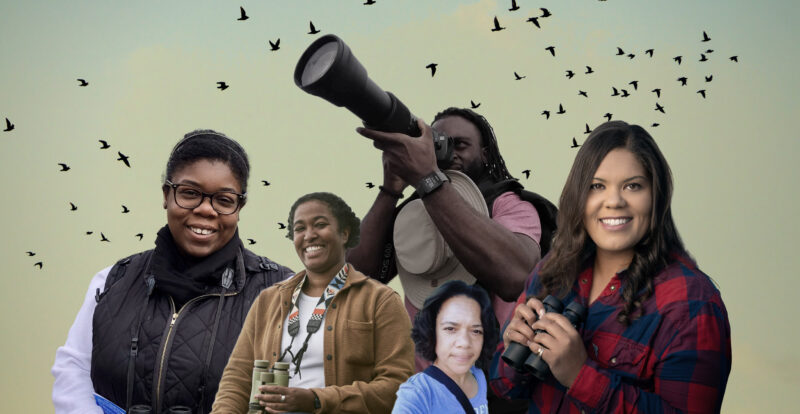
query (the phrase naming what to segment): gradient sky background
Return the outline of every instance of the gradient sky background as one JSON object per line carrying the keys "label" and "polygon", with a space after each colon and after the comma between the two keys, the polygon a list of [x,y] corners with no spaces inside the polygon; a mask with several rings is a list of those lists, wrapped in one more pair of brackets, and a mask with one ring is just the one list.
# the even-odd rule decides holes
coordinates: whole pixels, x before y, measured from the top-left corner
{"label": "gradient sky background", "polygon": [[[277,223],[285,222],[291,202],[304,193],[323,190],[338,193],[363,217],[377,193],[364,183],[381,181],[380,153],[353,131],[361,123],[349,112],[303,92],[293,84],[292,74],[299,55],[318,36],[307,35],[309,19],[324,33],[335,33],[345,40],[379,86],[396,94],[415,114],[429,121],[440,108],[481,103],[479,110],[493,125],[509,170],[529,188],[557,201],[575,153],[570,140],[584,141],[584,123],[593,128],[604,121],[603,114],[644,126],[654,136],[672,167],[675,178],[674,216],[688,249],[718,285],[729,312],[733,339],[733,367],[723,406],[724,413],[789,412],[800,382],[796,317],[799,308],[793,293],[800,289],[795,237],[800,228],[797,212],[798,102],[799,31],[793,21],[800,9],[796,1],[660,1],[608,0],[517,1],[521,10],[509,12],[510,1],[422,1],[380,0],[368,7],[361,0],[323,1],[8,1],[0,0],[0,115],[17,125],[13,132],[0,132],[0,209],[5,235],[0,253],[5,288],[0,292],[0,412],[51,412],[51,365],[82,301],[92,274],[123,257],[152,247],[156,231],[166,223],[159,183],[169,151],[183,134],[197,128],[214,128],[238,140],[248,150],[252,166],[248,204],[241,214],[240,236],[258,241],[250,248],[298,271],[302,266]],[[541,30],[524,19],[542,14],[537,8],[546,6],[554,16],[540,20]],[[610,97],[612,85],[630,91],[629,98]],[[118,150],[130,157],[131,169],[116,160]],[[280,51],[269,52],[268,40],[282,39]],[[238,22],[239,6],[245,6],[251,20]],[[495,15],[507,30],[490,32]],[[434,78],[424,66],[434,61],[440,65]],[[229,90],[215,90],[216,81],[227,81]],[[98,139],[106,139],[112,148],[100,151]],[[617,46],[636,58],[615,56]],[[705,49],[713,49],[705,63],[698,60]],[[681,88],[676,78],[686,75],[689,84]],[[75,78],[85,78],[90,85],[81,89]],[[656,101],[665,107],[666,114],[654,111]],[[569,68],[577,74],[570,81],[564,74]],[[553,113],[548,121],[539,113],[546,109]],[[73,168],[59,173],[60,161]],[[523,169],[532,169],[530,180],[522,176]],[[555,58],[543,48],[556,46]],[[112,241],[101,244],[100,231]],[[704,29],[712,41],[701,42]],[[660,100],[650,90],[662,88]],[[560,103],[567,114],[555,115]],[[638,91],[627,83],[638,79]],[[527,78],[514,81],[514,71]],[[596,73],[584,75],[586,64]],[[681,66],[671,59],[683,55]],[[123,216],[122,203],[132,210]],[[706,100],[695,92],[706,89]]]}

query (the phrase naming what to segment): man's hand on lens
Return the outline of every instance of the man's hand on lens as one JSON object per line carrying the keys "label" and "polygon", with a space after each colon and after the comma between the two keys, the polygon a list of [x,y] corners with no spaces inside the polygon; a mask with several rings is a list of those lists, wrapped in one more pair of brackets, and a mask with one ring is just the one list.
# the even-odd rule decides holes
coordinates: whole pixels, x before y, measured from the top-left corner
{"label": "man's hand on lens", "polygon": [[[387,176],[387,171],[395,175],[405,182],[415,185],[424,177],[438,169],[435,156],[431,128],[421,120],[417,119],[418,125],[423,134],[418,138],[399,133],[389,133],[363,128],[357,128],[357,132],[363,136],[372,140],[375,147],[383,151],[383,157],[385,177],[385,183],[397,186],[397,182]],[[395,187],[386,187],[395,190],[399,189]]]}

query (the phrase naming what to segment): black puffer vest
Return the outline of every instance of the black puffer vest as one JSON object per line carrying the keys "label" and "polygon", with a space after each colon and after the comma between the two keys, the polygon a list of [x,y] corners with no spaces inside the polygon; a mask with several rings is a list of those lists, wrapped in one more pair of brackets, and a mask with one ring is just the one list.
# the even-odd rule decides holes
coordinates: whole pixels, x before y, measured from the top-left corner
{"label": "black puffer vest", "polygon": [[149,404],[155,413],[166,413],[171,406],[180,405],[191,407],[193,413],[206,413],[210,412],[222,373],[234,346],[251,304],[262,290],[293,275],[292,271],[242,248],[237,255],[236,268],[224,271],[220,286],[209,289],[208,293],[191,299],[180,309],[175,309],[172,298],[154,289],[154,276],[146,273],[153,250],[146,251],[121,260],[109,271],[104,291],[96,294],[97,303],[93,318],[93,341],[91,375],[95,391],[125,409],[134,404]]}

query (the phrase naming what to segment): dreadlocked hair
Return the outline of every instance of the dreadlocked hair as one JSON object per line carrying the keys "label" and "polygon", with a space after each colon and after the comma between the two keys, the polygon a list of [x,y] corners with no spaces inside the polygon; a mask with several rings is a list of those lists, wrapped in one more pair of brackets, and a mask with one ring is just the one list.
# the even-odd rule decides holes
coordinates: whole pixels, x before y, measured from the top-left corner
{"label": "dreadlocked hair", "polygon": [[452,116],[458,116],[467,120],[476,126],[481,135],[481,146],[486,149],[487,167],[489,176],[496,182],[512,179],[514,178],[507,169],[504,160],[500,154],[496,138],[493,129],[485,117],[468,108],[462,108],[450,107],[438,113],[434,118],[433,122],[445,117]]}
{"label": "dreadlocked hair", "polygon": [[618,321],[627,326],[641,316],[641,304],[654,293],[653,278],[669,264],[671,252],[687,254],[671,215],[671,200],[673,188],[670,168],[652,137],[642,127],[619,121],[612,121],[603,124],[594,129],[579,150],[569,174],[560,198],[557,220],[557,229],[550,252],[539,273],[542,289],[540,299],[549,294],[561,297],[571,289],[581,269],[591,265],[596,252],[596,246],[585,230],[583,219],[589,191],[595,172],[608,153],[615,149],[626,149],[634,155],[647,173],[651,186],[652,206],[647,233],[634,247],[634,256],[623,276],[625,284],[621,294],[625,304],[618,316]]}

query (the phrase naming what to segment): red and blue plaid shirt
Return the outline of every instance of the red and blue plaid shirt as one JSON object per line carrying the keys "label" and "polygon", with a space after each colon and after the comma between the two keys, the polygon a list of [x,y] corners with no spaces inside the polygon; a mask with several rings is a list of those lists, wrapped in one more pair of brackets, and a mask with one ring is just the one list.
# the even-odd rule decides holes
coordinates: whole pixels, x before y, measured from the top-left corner
{"label": "red and blue plaid shirt", "polygon": [[[624,284],[624,272],[615,275],[598,298],[589,306],[586,321],[581,330],[588,357],[571,388],[567,389],[553,378],[540,382],[530,374],[517,372],[500,358],[505,346],[500,343],[491,365],[491,386],[497,394],[510,398],[530,399],[529,413],[666,413],[681,412],[702,413],[719,412],[731,366],[730,328],[726,309],[718,291],[708,276],[701,272],[689,256],[676,254],[670,258],[674,261],[654,278],[654,294],[644,302],[642,315],[627,327],[616,320],[624,304],[620,292]],[[587,305],[592,281],[592,267],[588,266],[578,277],[571,292],[562,300],[566,306],[574,299]],[[536,267],[517,303],[523,303],[526,297],[537,294],[541,288]]]}

